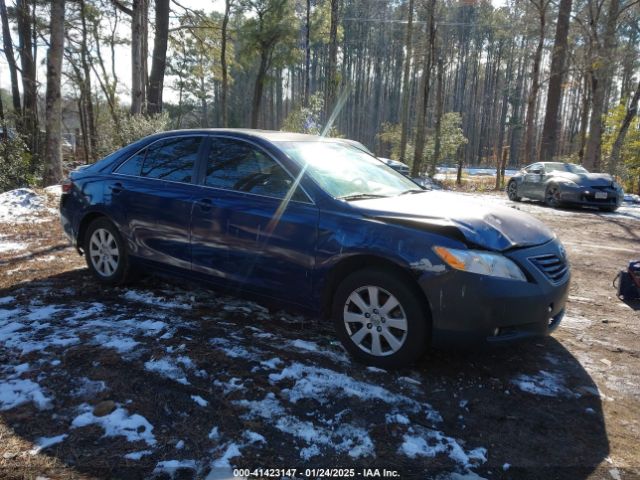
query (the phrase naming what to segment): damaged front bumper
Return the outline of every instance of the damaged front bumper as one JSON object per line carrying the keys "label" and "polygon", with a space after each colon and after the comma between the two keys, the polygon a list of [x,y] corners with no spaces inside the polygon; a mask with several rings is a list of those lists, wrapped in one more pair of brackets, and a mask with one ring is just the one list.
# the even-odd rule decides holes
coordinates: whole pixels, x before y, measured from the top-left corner
{"label": "damaged front bumper", "polygon": [[[419,282],[430,304],[432,319],[432,345],[438,347],[468,348],[474,346],[504,343],[547,335],[557,328],[564,314],[569,287],[570,271],[559,243],[555,240],[541,246],[514,250],[505,254],[519,266],[527,277],[527,281],[516,281],[464,272],[456,270],[437,275],[422,275]],[[552,261],[549,268],[556,271],[545,271],[544,267],[537,266],[534,259],[541,259],[548,263],[553,257],[558,259],[557,265]]]}

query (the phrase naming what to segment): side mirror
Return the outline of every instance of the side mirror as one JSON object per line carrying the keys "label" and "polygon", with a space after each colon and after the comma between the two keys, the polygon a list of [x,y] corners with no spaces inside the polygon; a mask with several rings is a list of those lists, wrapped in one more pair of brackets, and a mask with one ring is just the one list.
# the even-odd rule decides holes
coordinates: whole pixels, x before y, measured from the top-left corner
{"label": "side mirror", "polygon": [[535,169],[531,171],[531,173],[536,174],[541,174],[543,173],[542,169]]}

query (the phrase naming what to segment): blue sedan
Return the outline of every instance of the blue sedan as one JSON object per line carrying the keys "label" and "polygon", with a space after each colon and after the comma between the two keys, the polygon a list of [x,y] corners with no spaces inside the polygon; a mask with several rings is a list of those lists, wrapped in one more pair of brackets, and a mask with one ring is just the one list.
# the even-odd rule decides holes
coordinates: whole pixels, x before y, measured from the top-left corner
{"label": "blue sedan", "polygon": [[429,345],[462,346],[497,344],[549,334],[559,324],[565,309],[570,273],[565,251],[553,233],[532,217],[509,208],[484,208],[456,195],[421,190],[416,184],[368,154],[341,141],[292,133],[229,129],[168,131],[141,139],[94,164],[72,172],[63,187],[60,209],[63,228],[80,253],[85,256],[89,270],[102,285],[119,285],[131,280],[136,272],[154,270],[288,304],[332,321],[343,345],[357,360],[383,367],[397,367],[416,361]]}

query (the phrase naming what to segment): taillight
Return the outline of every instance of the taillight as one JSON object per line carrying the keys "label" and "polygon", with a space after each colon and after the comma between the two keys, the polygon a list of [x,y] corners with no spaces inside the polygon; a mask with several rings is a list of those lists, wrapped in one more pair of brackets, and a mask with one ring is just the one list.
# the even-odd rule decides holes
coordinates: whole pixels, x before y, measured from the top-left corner
{"label": "taillight", "polygon": [[73,183],[70,179],[66,179],[62,184],[61,186],[62,188],[62,193],[69,193],[72,191],[73,187]]}

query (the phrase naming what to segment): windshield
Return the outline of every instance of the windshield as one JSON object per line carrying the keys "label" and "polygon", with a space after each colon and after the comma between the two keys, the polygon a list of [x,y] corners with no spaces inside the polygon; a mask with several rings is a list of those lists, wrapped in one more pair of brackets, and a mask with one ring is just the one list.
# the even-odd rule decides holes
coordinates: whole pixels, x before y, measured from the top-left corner
{"label": "windshield", "polygon": [[588,173],[588,171],[579,165],[567,163],[553,162],[543,164],[546,172],[555,171],[568,172],[577,174]]}
{"label": "windshield", "polygon": [[315,142],[277,142],[279,147],[287,154],[306,168],[307,174],[312,178],[327,192],[335,198],[356,198],[396,196],[405,192],[416,190],[417,185],[407,178],[387,166],[376,158],[369,155],[356,148],[351,147],[339,142],[323,141]]}

